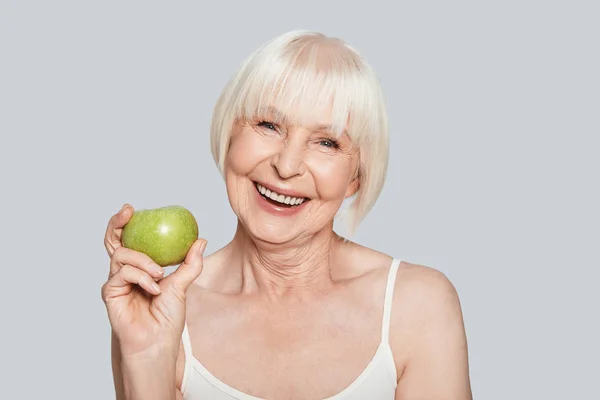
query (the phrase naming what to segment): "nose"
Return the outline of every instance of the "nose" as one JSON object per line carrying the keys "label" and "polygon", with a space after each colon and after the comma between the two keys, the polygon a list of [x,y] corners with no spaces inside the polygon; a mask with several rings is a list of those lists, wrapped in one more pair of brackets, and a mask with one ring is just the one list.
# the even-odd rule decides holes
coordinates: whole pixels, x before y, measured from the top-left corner
{"label": "nose", "polygon": [[278,174],[283,179],[288,179],[298,175],[304,174],[305,170],[304,158],[305,154],[305,149],[302,140],[296,140],[294,141],[287,141],[283,143],[281,149],[272,157],[271,164]]}

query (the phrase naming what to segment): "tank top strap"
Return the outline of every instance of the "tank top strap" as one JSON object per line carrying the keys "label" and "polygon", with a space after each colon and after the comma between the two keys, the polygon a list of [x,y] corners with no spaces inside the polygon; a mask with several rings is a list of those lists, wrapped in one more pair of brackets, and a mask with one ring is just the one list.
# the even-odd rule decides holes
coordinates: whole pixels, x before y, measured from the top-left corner
{"label": "tank top strap", "polygon": [[188,379],[190,374],[190,370],[192,366],[193,355],[192,350],[191,340],[187,324],[185,321],[184,327],[181,338],[185,357],[183,377],[181,385],[181,392],[185,393],[186,388]]}
{"label": "tank top strap", "polygon": [[187,359],[192,356],[192,349],[191,340],[187,324],[187,321],[184,325],[184,327],[181,338],[184,350],[184,353]]}
{"label": "tank top strap", "polygon": [[393,259],[390,267],[387,279],[384,301],[383,316],[381,338],[382,342],[389,343],[389,335],[391,316],[392,303],[397,273],[401,260],[399,259]]}

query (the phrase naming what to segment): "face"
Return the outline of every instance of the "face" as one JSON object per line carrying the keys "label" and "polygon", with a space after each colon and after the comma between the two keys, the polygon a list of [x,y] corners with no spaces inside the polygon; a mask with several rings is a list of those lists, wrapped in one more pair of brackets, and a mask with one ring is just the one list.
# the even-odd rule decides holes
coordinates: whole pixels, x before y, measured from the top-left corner
{"label": "face", "polygon": [[289,123],[274,123],[270,115],[237,123],[233,131],[225,165],[227,190],[231,206],[242,223],[253,237],[271,243],[277,244],[312,235],[329,226],[345,198],[352,196],[358,189],[358,179],[356,175],[359,152],[353,147],[349,137],[344,135],[337,139],[326,130],[329,124],[328,113],[324,112],[304,127]]}

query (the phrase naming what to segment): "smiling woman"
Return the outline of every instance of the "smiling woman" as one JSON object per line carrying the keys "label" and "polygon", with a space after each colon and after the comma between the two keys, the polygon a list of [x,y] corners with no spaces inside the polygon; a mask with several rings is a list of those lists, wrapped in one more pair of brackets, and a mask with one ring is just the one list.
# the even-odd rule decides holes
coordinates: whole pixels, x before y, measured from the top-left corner
{"label": "smiling woman", "polygon": [[[210,135],[213,157],[225,181],[229,203],[238,220],[236,233],[228,244],[205,258],[205,239],[198,239],[176,271],[163,279],[161,271],[146,255],[122,247],[121,231],[134,213],[130,204],[110,219],[104,243],[111,258],[110,275],[102,290],[113,332],[113,371],[118,399],[380,399],[471,399],[466,337],[457,292],[444,275],[432,268],[413,264],[344,239],[334,232],[333,223],[345,199],[352,199],[350,225],[353,230],[372,208],[384,184],[388,161],[388,134],[386,108],[377,78],[365,60],[343,41],[314,32],[292,31],[273,39],[251,54],[228,82],[215,106]],[[156,280],[160,290],[150,289]]]}
{"label": "smiling woman", "polygon": [[[231,204],[242,225],[257,239],[272,243],[287,243],[302,234],[314,235],[333,220],[343,200],[355,194],[360,184],[358,162],[358,152],[348,134],[326,132],[320,129],[288,122],[292,119],[281,112],[276,113],[272,111],[257,118],[240,119],[233,125],[227,146],[228,150],[224,164],[224,173]],[[328,126],[333,125],[327,119],[330,114],[329,110],[320,111],[316,107],[313,116],[317,125]],[[291,203],[293,197],[295,206],[284,205],[287,198]]]}
{"label": "smiling woman", "polygon": [[361,189],[351,206],[350,227],[352,232],[373,206],[384,184],[388,163],[388,127],[385,103],[378,79],[372,69],[352,47],[337,38],[327,38],[316,32],[294,31],[282,35],[260,47],[245,60],[222,92],[214,111],[211,129],[212,152],[220,170],[224,173],[229,142],[236,122],[253,122],[285,136],[292,127],[304,126],[309,128],[316,136],[312,137],[313,143],[327,143],[334,148],[338,137],[347,135],[345,154],[360,147],[361,174],[357,176]]}

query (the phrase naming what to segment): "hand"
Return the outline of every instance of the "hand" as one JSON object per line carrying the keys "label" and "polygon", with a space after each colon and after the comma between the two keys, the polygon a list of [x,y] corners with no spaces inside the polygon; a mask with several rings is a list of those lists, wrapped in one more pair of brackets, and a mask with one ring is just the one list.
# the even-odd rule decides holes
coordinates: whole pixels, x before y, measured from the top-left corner
{"label": "hand", "polygon": [[104,243],[111,260],[109,278],[102,288],[102,298],[106,305],[111,325],[120,342],[122,357],[144,357],[150,354],[166,353],[171,354],[176,358],[185,319],[185,301],[187,288],[200,275],[203,265],[203,254],[207,242],[200,238],[193,244],[184,261],[175,272],[163,279],[164,270],[145,254],[123,247],[121,241],[122,229],[134,213],[133,206],[126,205],[110,219],[106,232]]}

